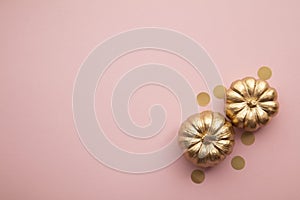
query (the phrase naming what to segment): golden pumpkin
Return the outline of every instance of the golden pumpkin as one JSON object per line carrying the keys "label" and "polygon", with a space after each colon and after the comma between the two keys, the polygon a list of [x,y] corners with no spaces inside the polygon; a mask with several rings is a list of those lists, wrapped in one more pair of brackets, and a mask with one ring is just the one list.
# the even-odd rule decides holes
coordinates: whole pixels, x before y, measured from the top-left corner
{"label": "golden pumpkin", "polygon": [[184,156],[194,164],[200,167],[209,167],[213,166],[217,164],[221,161],[225,159],[226,155],[231,154],[234,144],[234,131],[231,123],[226,120],[224,116],[219,113],[209,111],[205,111],[199,114],[195,114],[191,116],[184,122],[182,124],[179,131],[178,140],[180,145],[184,151]]}
{"label": "golden pumpkin", "polygon": [[227,117],[229,118],[234,126],[241,128],[247,131],[254,131],[267,124],[273,116],[275,116],[278,112],[279,105],[277,101],[277,93],[275,89],[269,86],[269,85],[266,81],[249,77],[244,78],[244,79],[233,82],[229,88],[226,93],[226,104],[225,108]]}

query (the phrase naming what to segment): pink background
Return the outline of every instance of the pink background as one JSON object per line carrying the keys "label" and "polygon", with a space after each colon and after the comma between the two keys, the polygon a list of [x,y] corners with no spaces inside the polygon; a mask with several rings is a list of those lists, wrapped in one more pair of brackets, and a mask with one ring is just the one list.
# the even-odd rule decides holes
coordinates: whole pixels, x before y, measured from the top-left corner
{"label": "pink background", "polygon": [[[0,89],[1,93],[0,104],[0,160],[0,200],[29,199],[90,199],[185,199],[189,198],[214,199],[300,199],[299,187],[300,183],[300,136],[298,132],[300,120],[298,114],[300,107],[299,82],[300,22],[299,1],[260,0],[246,1],[235,0],[225,1],[210,0],[194,1],[165,1],[161,0],[103,1],[25,1],[0,1]],[[238,134],[236,147],[230,157],[213,169],[206,171],[206,178],[204,183],[197,185],[190,180],[190,173],[196,168],[181,158],[170,166],[159,171],[140,175],[122,173],[111,169],[101,164],[89,154],[81,143],[75,129],[72,112],[72,96],[73,84],[81,64],[92,49],[106,38],[123,31],[144,26],[153,26],[177,30],[191,37],[204,46],[218,67],[226,86],[236,79],[249,75],[255,76],[259,65],[269,65],[274,73],[269,83],[278,90],[281,108],[279,114],[269,126],[257,132],[255,144],[248,146],[241,144]],[[131,151],[147,152],[163,146],[173,137],[179,124],[178,115],[179,111],[173,96],[157,87],[145,87],[135,94],[130,105],[130,111],[134,120],[140,125],[148,123],[147,108],[154,103],[164,104],[168,113],[167,124],[164,132],[148,141],[137,141],[117,132],[115,125],[110,122],[111,113],[106,105],[113,84],[127,67],[150,62],[165,63],[179,70],[190,67],[175,56],[155,51],[148,52],[136,52],[126,58],[118,60],[107,73],[97,90],[96,99],[97,110],[107,108],[105,112],[97,113],[99,120],[107,119],[106,129],[110,130],[109,138],[118,146]],[[206,90],[202,77],[194,77],[190,70],[183,71],[197,92]],[[236,155],[244,156],[247,166],[241,171],[234,171],[230,165],[230,158]]]}

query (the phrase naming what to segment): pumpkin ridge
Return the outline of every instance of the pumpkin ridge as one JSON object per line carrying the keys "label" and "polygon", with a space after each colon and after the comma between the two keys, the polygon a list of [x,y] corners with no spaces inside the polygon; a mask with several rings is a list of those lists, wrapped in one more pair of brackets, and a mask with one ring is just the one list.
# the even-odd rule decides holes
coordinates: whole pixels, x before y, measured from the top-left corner
{"label": "pumpkin ridge", "polygon": [[[242,80],[242,84],[244,85],[246,93],[247,93],[248,97],[252,97],[251,96],[249,93],[248,87],[249,88],[246,82],[245,83],[246,79],[246,78]],[[248,98],[246,97],[245,97],[243,98]]]}
{"label": "pumpkin ridge", "polygon": [[234,88],[230,88],[235,92],[238,93],[243,99],[244,101],[245,99],[245,97],[240,91],[233,87]]}

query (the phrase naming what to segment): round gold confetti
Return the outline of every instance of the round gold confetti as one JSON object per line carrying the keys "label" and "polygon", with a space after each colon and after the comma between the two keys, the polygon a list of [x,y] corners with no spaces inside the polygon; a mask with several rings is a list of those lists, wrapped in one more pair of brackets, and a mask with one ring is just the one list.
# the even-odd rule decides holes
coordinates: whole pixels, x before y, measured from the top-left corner
{"label": "round gold confetti", "polygon": [[205,178],[205,176],[204,172],[198,169],[194,170],[191,174],[191,178],[194,183],[199,184],[203,182]]}
{"label": "round gold confetti", "polygon": [[272,74],[272,70],[268,67],[266,66],[264,66],[260,68],[259,69],[257,73],[259,78],[263,80],[267,80],[271,78]]}
{"label": "round gold confetti", "polygon": [[202,92],[198,94],[197,97],[198,104],[201,106],[206,106],[208,105],[210,101],[210,97],[209,94],[206,93],[206,92]]}
{"label": "round gold confetti", "polygon": [[245,166],[245,162],[244,158],[243,158],[240,156],[236,156],[231,160],[231,164],[234,169],[239,170],[243,169]]}
{"label": "round gold confetti", "polygon": [[223,99],[225,96],[226,88],[224,86],[220,85],[219,85],[215,87],[213,91],[215,97],[221,99]]}
{"label": "round gold confetti", "polygon": [[252,145],[254,143],[255,139],[255,137],[253,133],[249,132],[244,132],[241,136],[241,140],[243,144],[248,145]]}

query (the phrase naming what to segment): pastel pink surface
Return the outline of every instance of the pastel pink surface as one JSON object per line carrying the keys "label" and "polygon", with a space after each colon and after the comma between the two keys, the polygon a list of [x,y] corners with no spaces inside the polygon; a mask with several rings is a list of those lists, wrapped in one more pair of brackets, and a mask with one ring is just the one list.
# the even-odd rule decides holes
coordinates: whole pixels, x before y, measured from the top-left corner
{"label": "pastel pink surface", "polygon": [[[1,129],[0,152],[0,199],[92,199],[185,199],[190,198],[221,199],[300,199],[300,194],[297,190],[299,185],[300,147],[299,121],[300,101],[299,88],[299,56],[300,14],[298,10],[300,4],[297,0],[283,1],[259,0],[244,2],[235,0],[227,1],[137,1],[63,1],[38,1],[1,1],[0,6],[0,22],[1,26],[0,39],[0,92],[0,125]],[[274,73],[269,83],[279,91],[280,111],[270,125],[257,132],[255,144],[251,146],[242,145],[237,136],[237,143],[231,156],[218,166],[206,172],[205,182],[199,185],[193,183],[189,176],[195,168],[182,158],[163,170],[147,174],[137,175],[118,172],[99,163],[88,153],[79,140],[73,120],[72,107],[72,98],[73,84],[81,64],[93,48],[108,37],[133,28],[150,26],[173,29],[181,32],[193,38],[204,47],[218,67],[226,86],[236,79],[251,75],[256,76],[257,69],[262,65],[270,66]],[[114,131],[109,137],[117,144],[133,151],[147,152],[160,147],[176,134],[173,130],[179,126],[178,110],[174,97],[158,88],[149,87],[134,96],[130,109],[133,118],[140,124],[148,124],[146,109],[156,100],[151,93],[157,91],[160,96],[160,104],[165,104],[168,114],[166,129],[162,134],[155,137],[150,145],[142,141],[138,142]],[[176,57],[153,52],[143,53],[137,52],[115,63],[107,77],[116,77],[121,74],[119,67],[126,64],[133,66],[147,62],[164,62],[179,70],[185,63],[180,64]],[[236,155],[242,155],[246,161],[246,167],[240,171],[233,170],[230,165],[230,158]],[[104,94],[110,94],[114,79],[107,78],[97,90],[96,101]],[[202,78],[192,77],[187,70],[186,75],[198,92],[206,89]],[[112,119],[108,109],[105,113],[97,113],[99,118]],[[106,129],[116,130],[115,124],[107,123]],[[146,104],[139,104],[143,99],[147,99]],[[98,103],[97,109],[104,105]],[[167,106],[169,101],[174,102]]]}

